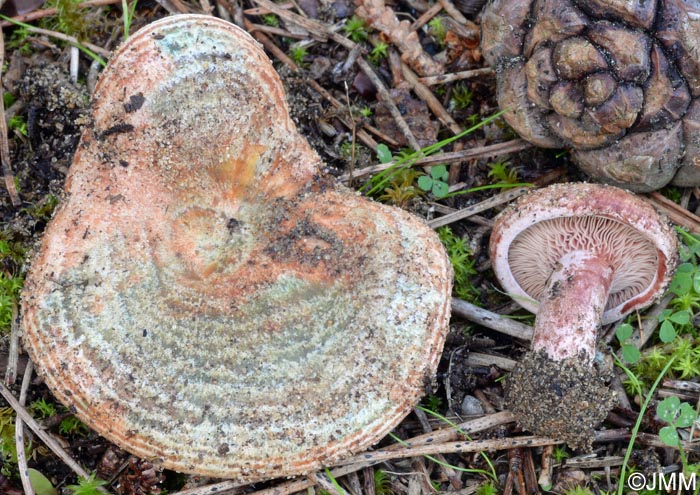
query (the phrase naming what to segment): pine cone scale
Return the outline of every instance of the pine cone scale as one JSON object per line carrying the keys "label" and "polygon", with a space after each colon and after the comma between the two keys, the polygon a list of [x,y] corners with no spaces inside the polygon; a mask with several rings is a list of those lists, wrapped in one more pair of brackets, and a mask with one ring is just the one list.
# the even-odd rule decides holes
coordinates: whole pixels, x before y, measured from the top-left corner
{"label": "pine cone scale", "polygon": [[700,4],[695,0],[491,0],[482,17],[482,51],[485,59],[497,70],[499,106],[506,110],[505,119],[523,138],[541,147],[570,147],[574,162],[596,179],[638,191],[651,191],[670,182],[679,170],[677,184],[700,186],[700,168],[688,154],[700,150],[699,141],[691,133],[700,121],[700,112],[693,103],[700,98]]}

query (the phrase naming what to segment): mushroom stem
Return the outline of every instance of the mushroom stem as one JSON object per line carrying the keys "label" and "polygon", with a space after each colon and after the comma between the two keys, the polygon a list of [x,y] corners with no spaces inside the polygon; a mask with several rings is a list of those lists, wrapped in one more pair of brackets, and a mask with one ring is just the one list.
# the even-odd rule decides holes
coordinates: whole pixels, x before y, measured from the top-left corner
{"label": "mushroom stem", "polygon": [[532,346],[533,351],[543,351],[554,361],[582,356],[592,363],[595,356],[596,338],[612,281],[614,272],[608,260],[603,256],[584,251],[573,251],[565,255],[560,259],[547,284],[544,297],[540,303],[535,324]]}

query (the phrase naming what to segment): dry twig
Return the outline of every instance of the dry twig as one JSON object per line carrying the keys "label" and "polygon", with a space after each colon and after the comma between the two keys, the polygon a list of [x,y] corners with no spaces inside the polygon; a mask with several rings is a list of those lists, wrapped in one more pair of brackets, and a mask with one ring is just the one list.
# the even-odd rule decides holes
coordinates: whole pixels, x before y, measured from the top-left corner
{"label": "dry twig", "polygon": [[47,447],[55,454],[73,471],[80,477],[89,478],[89,473],[72,458],[49,433],[44,430],[24,407],[18,401],[4,384],[0,383],[0,394],[15,412],[18,419],[22,420]]}
{"label": "dry twig", "polygon": [[[448,427],[405,440],[403,444],[395,444],[383,450],[385,456],[391,456],[391,452],[413,447],[428,446],[440,442],[450,442],[468,434],[479,432],[498,426],[514,422],[514,416],[508,411],[503,411],[498,413],[471,420],[457,425],[456,428]],[[305,478],[288,481],[274,487],[254,492],[249,495],[286,495],[304,490],[315,484]],[[384,461],[375,459],[367,460],[361,458],[363,453],[348,460],[343,461],[342,465],[331,470],[331,474],[336,478],[361,470]],[[227,481],[180,492],[175,495],[223,495],[243,485],[231,481]]]}
{"label": "dry twig", "polygon": [[496,366],[501,369],[507,371],[511,371],[517,366],[517,361],[507,358],[490,354],[472,352],[467,355],[465,360],[465,364],[471,367],[477,367],[484,366],[482,367]]}
{"label": "dry twig", "polygon": [[384,0],[356,0],[356,14],[363,19],[373,28],[383,33],[399,50],[402,54],[402,59],[422,76],[439,74],[443,72],[444,67],[424,52],[416,32],[412,30],[409,21],[399,21],[394,11],[384,3]]}
{"label": "dry twig", "polygon": [[522,447],[535,447],[553,444],[560,444],[564,441],[546,437],[530,436],[450,442],[416,446],[390,450],[386,449],[366,452],[355,456],[345,461],[351,464],[371,461],[376,462],[426,455],[445,454],[455,454],[476,453],[485,451],[506,450]]}
{"label": "dry twig", "polygon": [[[412,163],[412,166],[426,166],[457,162],[480,158],[486,158],[508,154],[530,148],[532,145],[520,139],[495,144],[487,146],[472,148],[456,152],[442,153],[421,158]],[[394,161],[388,163],[375,165],[361,169],[355,170],[353,176],[357,178],[377,173],[397,165]],[[348,180],[347,174],[339,176],[339,180],[344,181]]]}
{"label": "dry twig", "polygon": [[439,75],[422,77],[418,78],[419,82],[426,86],[430,86],[449,83],[455,81],[475,78],[485,76],[491,77],[495,74],[492,68],[480,68],[482,69],[477,69]]}
{"label": "dry twig", "polygon": [[[34,495],[34,491],[29,478],[27,462],[25,451],[24,438],[24,423],[18,415],[15,422],[15,439],[17,456],[18,468],[22,484],[26,495]],[[33,371],[33,366],[31,360],[25,369],[22,382],[19,400],[19,404],[24,406],[26,401],[26,395],[30,384]]]}
{"label": "dry twig", "polygon": [[641,196],[662,212],[673,222],[682,227],[686,227],[691,234],[700,234],[700,217],[679,205],[657,192]]}
{"label": "dry twig", "polygon": [[[4,105],[4,101],[0,98],[0,115],[4,116],[0,120],[0,160],[2,163],[2,169],[5,185],[11,200],[12,206],[18,206],[22,203],[15,186],[14,177],[12,170],[10,159],[7,124],[4,117],[5,112]],[[4,34],[2,28],[0,28],[0,67],[4,65],[4,57],[5,53],[4,44]],[[0,78],[0,91],[4,93],[3,85]]]}
{"label": "dry twig", "polygon": [[554,445],[548,445],[543,448],[541,459],[541,469],[538,481],[539,486],[548,491],[552,486],[553,458]]}
{"label": "dry twig", "polygon": [[471,206],[459,210],[454,213],[446,215],[428,222],[431,228],[437,229],[442,226],[450,224],[468,217],[474,214],[491,209],[496,206],[511,202],[518,197],[526,193],[531,188],[525,187],[518,187],[506,191],[493,196],[485,200]]}
{"label": "dry twig", "polygon": [[452,298],[452,314],[469,320],[482,326],[519,339],[526,340],[531,340],[533,333],[532,327],[477,306],[460,299]]}

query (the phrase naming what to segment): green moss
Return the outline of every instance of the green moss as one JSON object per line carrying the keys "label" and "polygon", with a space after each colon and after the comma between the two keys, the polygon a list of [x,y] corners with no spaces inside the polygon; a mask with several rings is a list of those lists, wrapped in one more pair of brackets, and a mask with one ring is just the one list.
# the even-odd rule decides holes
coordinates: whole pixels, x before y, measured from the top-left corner
{"label": "green moss", "polygon": [[428,26],[430,33],[435,39],[440,46],[444,46],[446,38],[447,33],[447,29],[443,22],[441,17],[435,17],[428,22]]}
{"label": "green moss", "polygon": [[474,101],[474,94],[466,85],[462,84],[457,84],[453,90],[452,97],[451,101],[455,109],[459,110],[463,110],[469,107]]}
{"label": "green moss", "polygon": [[92,26],[85,14],[85,9],[80,7],[81,0],[48,0],[43,8],[49,8],[53,7],[57,9],[57,15],[40,20],[40,25],[45,28],[57,31],[79,39],[86,39]]}
{"label": "green moss", "polygon": [[72,495],[102,495],[101,487],[107,484],[107,482],[96,477],[96,473],[92,473],[88,478],[80,478],[77,485],[69,485],[65,487],[71,491]]}
{"label": "green moss", "polygon": [[20,134],[26,137],[28,134],[27,124],[25,118],[20,115],[14,115],[9,119],[8,124],[8,129],[11,131],[16,130]]}
{"label": "green moss", "polygon": [[20,276],[13,276],[0,272],[0,334],[6,333],[10,331],[13,317],[14,309],[17,303],[20,291],[23,285],[24,279]]}
{"label": "green moss", "polygon": [[473,301],[479,296],[479,292],[472,284],[472,277],[477,274],[474,266],[475,262],[472,257],[472,253],[464,239],[454,234],[449,227],[443,227],[437,230],[440,239],[444,245],[454,270],[454,292],[457,297],[469,301]]}
{"label": "green moss", "polygon": [[343,30],[348,38],[357,43],[361,43],[367,40],[369,35],[368,34],[367,28],[364,20],[356,16],[351,17],[353,18],[348,19],[343,27]]}
{"label": "green moss", "polygon": [[301,66],[305,65],[304,60],[308,53],[307,49],[302,46],[296,45],[291,47],[289,53],[290,58],[298,65]]}
{"label": "green moss", "polygon": [[61,435],[65,435],[86,436],[90,432],[89,428],[76,417],[74,416],[68,416],[61,421],[58,428]]}

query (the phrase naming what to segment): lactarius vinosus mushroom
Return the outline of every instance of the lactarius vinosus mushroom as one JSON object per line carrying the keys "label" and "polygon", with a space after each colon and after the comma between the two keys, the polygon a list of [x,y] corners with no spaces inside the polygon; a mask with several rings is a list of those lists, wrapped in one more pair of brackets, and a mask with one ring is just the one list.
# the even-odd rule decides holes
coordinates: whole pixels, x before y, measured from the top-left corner
{"label": "lactarius vinosus mushroom", "polygon": [[490,241],[490,254],[494,271],[503,288],[519,304],[536,315],[531,351],[522,360],[508,379],[506,392],[508,405],[525,429],[536,433],[563,438],[573,447],[589,447],[594,427],[604,419],[612,405],[613,395],[605,385],[605,375],[596,358],[596,339],[599,328],[653,302],[662,292],[671,278],[677,259],[677,239],[672,228],[651,206],[632,194],[612,186],[573,183],[552,186],[528,194],[502,212],[496,221]]}
{"label": "lactarius vinosus mushroom", "polygon": [[437,236],[421,221],[406,212],[369,201],[321,176],[321,163],[289,118],[281,81],[263,51],[243,30],[214,17],[186,15],[165,18],[138,31],[118,50],[103,73],[94,93],[93,121],[82,136],[66,186],[69,196],[49,225],[26,282],[23,297],[24,344],[54,394],[92,428],[125,449],[179,471],[244,480],[296,475],[333,463],[378,441],[412,409],[435,372],[448,324],[452,269]]}
{"label": "lactarius vinosus mushroom", "polygon": [[602,0],[492,0],[485,9],[482,20],[482,49],[484,57],[497,73],[497,95],[500,107],[507,110],[504,117],[520,136],[538,146],[548,148],[570,147],[573,161],[594,179],[638,191],[650,191],[671,182],[680,186],[700,186],[700,12],[697,0],[640,1]]}

